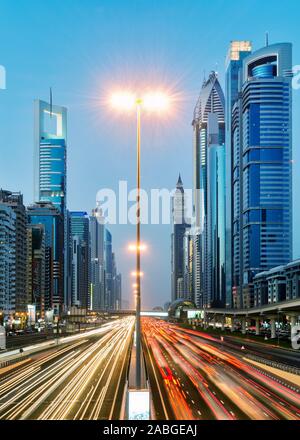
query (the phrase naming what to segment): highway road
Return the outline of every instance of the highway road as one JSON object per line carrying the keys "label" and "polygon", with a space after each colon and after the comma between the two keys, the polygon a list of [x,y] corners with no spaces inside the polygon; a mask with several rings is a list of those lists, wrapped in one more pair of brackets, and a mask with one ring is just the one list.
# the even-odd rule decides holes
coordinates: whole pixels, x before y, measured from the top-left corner
{"label": "highway road", "polygon": [[[248,362],[245,358],[245,354],[240,345],[220,341],[220,338],[188,329],[160,320],[144,317],[142,323],[144,351],[153,395],[155,414],[156,419],[171,419],[236,420],[240,419],[263,420],[275,420],[279,419],[300,420],[300,391],[295,385],[266,372]],[[268,348],[268,357],[273,349]]]}
{"label": "highway road", "polygon": [[120,414],[134,326],[134,317],[127,317],[122,319],[114,321],[86,334],[76,335],[61,341],[57,347],[49,348],[42,352],[31,354],[31,361],[25,360],[18,368],[0,370],[0,419],[25,419],[58,420],[65,419],[69,420],[78,419],[118,419]]}

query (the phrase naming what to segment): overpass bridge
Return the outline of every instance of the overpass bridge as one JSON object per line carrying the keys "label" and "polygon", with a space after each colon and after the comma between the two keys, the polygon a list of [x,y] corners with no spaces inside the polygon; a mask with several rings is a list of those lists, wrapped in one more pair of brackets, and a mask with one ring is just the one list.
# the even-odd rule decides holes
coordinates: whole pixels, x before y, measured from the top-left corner
{"label": "overpass bridge", "polygon": [[295,326],[299,322],[300,312],[300,298],[289,300],[247,309],[206,308],[199,309],[185,308],[182,310],[186,313],[187,319],[198,318],[206,329],[211,322],[215,327],[217,323],[221,324],[221,328],[224,330],[226,318],[230,318],[231,326],[231,331],[234,331],[236,320],[241,321],[242,333],[246,333],[246,324],[251,320],[255,320],[256,326],[256,334],[259,335],[260,331],[260,322],[262,319],[270,321],[271,333],[271,337],[275,337],[276,333],[276,318],[279,322],[279,317],[285,316],[289,319],[291,327]]}

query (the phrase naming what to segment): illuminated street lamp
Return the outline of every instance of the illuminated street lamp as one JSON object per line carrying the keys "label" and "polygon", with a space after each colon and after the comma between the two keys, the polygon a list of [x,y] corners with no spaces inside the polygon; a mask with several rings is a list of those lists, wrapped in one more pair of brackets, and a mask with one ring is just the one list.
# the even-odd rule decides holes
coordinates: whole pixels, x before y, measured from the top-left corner
{"label": "illuminated street lamp", "polygon": [[137,121],[137,210],[136,215],[137,219],[136,238],[136,245],[133,247],[136,252],[136,272],[134,273],[136,278],[136,336],[136,388],[141,389],[141,326],[140,322],[141,302],[141,279],[142,275],[141,268],[141,258],[140,258],[142,247],[141,243],[140,224],[140,191],[141,187],[140,170],[141,135],[141,110],[144,109],[147,111],[156,113],[165,112],[168,108],[170,100],[166,94],[160,91],[151,92],[139,97],[129,91],[123,91],[112,94],[110,103],[113,108],[118,111],[128,111],[135,110]]}

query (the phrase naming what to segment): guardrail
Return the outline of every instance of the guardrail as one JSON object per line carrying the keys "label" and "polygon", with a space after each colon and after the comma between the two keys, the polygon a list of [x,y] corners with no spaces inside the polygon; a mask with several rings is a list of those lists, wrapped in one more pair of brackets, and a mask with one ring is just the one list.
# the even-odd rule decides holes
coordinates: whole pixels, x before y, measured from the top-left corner
{"label": "guardrail", "polygon": [[1,362],[0,363],[0,369],[8,366],[22,361],[29,358],[31,356],[28,354],[26,354],[17,358],[15,358]]}
{"label": "guardrail", "polygon": [[278,368],[279,369],[290,373],[295,374],[300,376],[300,369],[289,365],[258,357],[258,356],[250,354],[245,355],[246,360],[248,358],[258,362],[262,364],[264,364],[274,368]]}

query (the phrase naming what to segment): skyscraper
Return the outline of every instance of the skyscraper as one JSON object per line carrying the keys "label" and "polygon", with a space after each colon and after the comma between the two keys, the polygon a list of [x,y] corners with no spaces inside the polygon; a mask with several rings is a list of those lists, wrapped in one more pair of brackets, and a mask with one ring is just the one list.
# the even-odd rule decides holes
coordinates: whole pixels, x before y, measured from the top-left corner
{"label": "skyscraper", "polygon": [[[232,195],[233,183],[233,161],[234,155],[232,133],[232,108],[237,100],[241,81],[241,69],[243,60],[252,51],[252,46],[250,41],[231,41],[226,60],[225,98],[225,131],[226,129],[225,141],[226,149],[225,153],[226,161],[226,250],[226,303],[232,307],[232,297],[233,275],[232,267],[233,249],[233,199]],[[235,181],[235,191],[240,194],[239,183],[237,179],[237,172],[236,170]],[[235,246],[239,245],[236,240]],[[235,155],[239,154],[236,150]]]}
{"label": "skyscraper", "polygon": [[15,304],[16,298],[16,260],[15,256],[16,250],[16,215],[12,208],[5,204],[0,203],[0,310],[6,315],[13,314],[16,310]]}
{"label": "skyscraper", "polygon": [[31,225],[43,225],[45,233],[45,311],[52,310],[57,317],[61,313],[64,299],[63,295],[64,283],[64,219],[62,213],[52,203],[38,202],[35,204],[31,205],[27,208],[28,222]]}
{"label": "skyscraper", "polygon": [[91,249],[90,274],[91,303],[91,308],[94,310],[99,310],[104,309],[104,290],[105,286],[104,273],[104,236],[105,232],[104,219],[100,210],[94,209],[90,218],[90,245]]}
{"label": "skyscraper", "polygon": [[[194,138],[194,213],[195,217],[194,234],[194,240],[195,284],[195,299],[198,306],[203,307],[208,307],[213,305],[215,294],[218,298],[219,293],[212,290],[212,273],[218,269],[213,269],[212,264],[212,257],[208,252],[212,252],[211,243],[208,243],[208,236],[212,234],[212,225],[208,225],[209,218],[212,223],[215,218],[211,214],[215,216],[215,212],[208,212],[208,208],[218,209],[215,202],[214,207],[208,200],[209,195],[212,194],[210,187],[213,183],[208,181],[208,172],[212,173],[213,168],[208,165],[210,145],[213,147],[210,156],[212,161],[216,155],[217,146],[222,146],[225,141],[225,124],[224,120],[225,102],[223,91],[218,80],[216,72],[212,71],[208,79],[204,81],[202,87],[194,112],[193,122]],[[215,127],[210,134],[208,130],[209,119],[211,127]],[[214,169],[214,180],[218,177]]]}
{"label": "skyscraper", "polygon": [[28,304],[35,306],[36,316],[43,319],[45,311],[45,271],[46,267],[45,240],[45,230],[43,224],[33,225],[27,225],[27,298]]}
{"label": "skyscraper", "polygon": [[185,213],[186,213],[184,189],[180,174],[179,174],[175,192],[172,198],[172,211],[173,231],[171,237],[171,297],[172,301],[181,298],[184,294],[183,290],[184,282],[184,238],[186,230],[191,226],[186,223]]}
{"label": "skyscraper", "polygon": [[[67,109],[61,106],[53,105],[44,101],[39,100],[35,100],[34,105],[34,201],[50,202],[62,213],[64,220],[64,265],[69,269],[70,267],[70,232],[68,229],[67,196]],[[64,302],[66,306],[70,305],[70,286],[69,271],[70,270],[64,270]]]}
{"label": "skyscraper", "polygon": [[34,156],[35,160],[34,169],[35,176],[34,189],[34,197],[36,201],[50,202],[64,214],[66,207],[66,165],[67,143],[67,108],[51,104],[37,99],[34,104],[34,135],[35,149]]}
{"label": "skyscraper", "polygon": [[76,305],[87,309],[90,306],[89,289],[90,248],[89,247],[90,242],[89,237],[89,218],[87,212],[75,211],[70,213],[70,228],[72,240],[72,305]]}
{"label": "skyscraper", "polygon": [[207,232],[207,254],[205,264],[205,271],[207,274],[207,303],[213,307],[226,307],[226,301],[225,264],[225,146],[223,142],[223,133],[220,135],[220,127],[218,121],[217,113],[208,113],[207,130],[208,139],[207,148]]}
{"label": "skyscraper", "polygon": [[27,221],[26,210],[23,201],[23,194],[14,192],[8,191],[0,189],[0,203],[10,207],[16,213],[15,226],[15,268],[16,272],[15,289],[15,299],[14,306],[16,312],[26,312],[27,310],[26,278],[27,270],[26,266],[27,250],[27,233],[26,229]]}
{"label": "skyscraper", "polygon": [[253,303],[253,277],[258,273],[289,262],[292,257],[292,92],[291,84],[292,70],[292,46],[288,42],[267,46],[245,57],[239,71],[240,79],[237,99],[232,108],[231,134],[232,146],[232,194],[233,212],[232,225],[233,303],[235,307],[251,307]]}
{"label": "skyscraper", "polygon": [[109,230],[105,227],[104,257],[105,279],[105,285],[104,306],[106,310],[113,307],[113,264],[112,240],[112,236]]}

